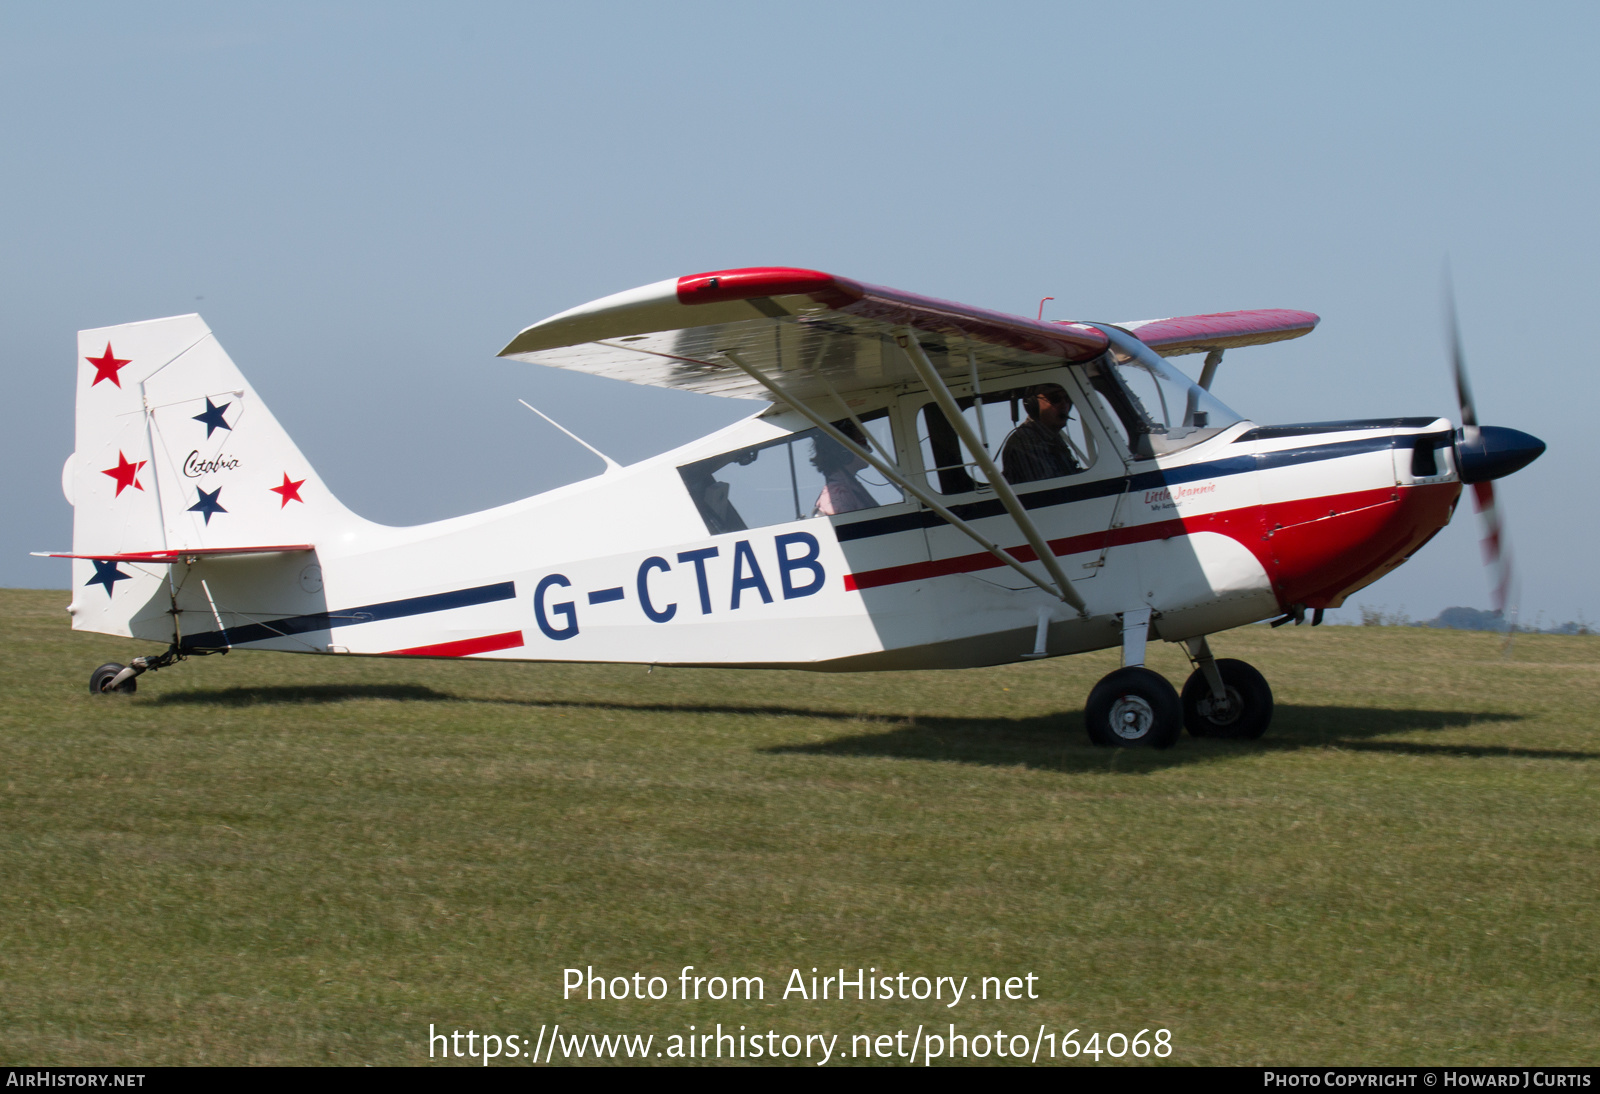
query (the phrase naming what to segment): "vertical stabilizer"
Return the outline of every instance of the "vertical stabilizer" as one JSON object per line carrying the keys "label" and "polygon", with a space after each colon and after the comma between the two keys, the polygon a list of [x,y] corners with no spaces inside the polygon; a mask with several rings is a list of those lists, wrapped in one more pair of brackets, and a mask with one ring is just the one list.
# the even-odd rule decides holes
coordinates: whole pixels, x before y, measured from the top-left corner
{"label": "vertical stabilizer", "polygon": [[[75,451],[63,472],[63,485],[74,508],[73,554],[101,556],[284,545],[314,545],[360,522],[333,497],[197,314],[81,331],[78,342]],[[166,566],[79,558],[74,563],[74,619],[76,627],[118,633],[149,631],[129,624],[168,607]]]}

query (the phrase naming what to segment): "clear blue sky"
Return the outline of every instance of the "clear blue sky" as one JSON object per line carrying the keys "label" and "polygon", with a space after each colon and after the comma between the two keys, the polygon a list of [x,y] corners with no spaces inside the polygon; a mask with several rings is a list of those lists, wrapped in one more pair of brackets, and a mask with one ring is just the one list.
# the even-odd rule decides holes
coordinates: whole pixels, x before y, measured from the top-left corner
{"label": "clear blue sky", "polygon": [[[373,520],[410,524],[497,504],[599,471],[599,462],[516,404],[523,396],[626,463],[744,415],[751,407],[497,361],[492,353],[527,323],[600,295],[682,273],[752,264],[799,265],[1021,314],[1054,295],[1048,317],[1120,320],[1251,307],[1304,307],[1325,317],[1309,339],[1230,354],[1216,385],[1220,396],[1261,423],[1456,411],[1441,337],[1440,266],[1451,258],[1481,416],[1545,438],[1548,454],[1502,486],[1523,585],[1523,618],[1600,620],[1600,582],[1593,561],[1596,381],[1597,200],[1599,7],[1592,4],[603,4],[8,4],[0,7],[4,249],[0,253],[0,363],[7,381],[0,585],[65,587],[67,564],[26,555],[71,543],[58,469],[71,449],[75,330],[198,310],[343,501]],[[1420,555],[1354,600],[1420,616],[1489,600],[1469,511]]]}

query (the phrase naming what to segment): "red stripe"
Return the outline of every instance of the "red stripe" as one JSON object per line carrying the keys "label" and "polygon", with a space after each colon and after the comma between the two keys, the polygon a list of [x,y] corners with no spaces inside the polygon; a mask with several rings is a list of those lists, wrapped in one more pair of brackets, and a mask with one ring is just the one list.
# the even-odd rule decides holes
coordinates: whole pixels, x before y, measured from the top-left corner
{"label": "red stripe", "polygon": [[[1253,516],[1253,509],[1242,509],[1193,518],[1187,523],[1178,519],[1153,522],[1149,524],[1068,537],[1048,541],[1048,545],[1057,557],[1115,546],[1160,539],[1211,529],[1199,526],[1200,522],[1207,522],[1249,513]],[[1004,564],[988,551],[949,558],[885,568],[845,576],[846,590],[856,590],[1000,567]],[[1036,561],[1038,556],[1029,545],[1021,545],[1004,549],[1021,563]]]}
{"label": "red stripe", "polygon": [[518,630],[494,635],[456,641],[389,651],[390,655],[429,657],[459,657],[520,647],[524,645],[523,632]]}
{"label": "red stripe", "polygon": [[[1318,593],[1330,599],[1366,574],[1404,557],[1449,519],[1449,509],[1458,488],[1454,483],[1418,488],[1384,488],[1227,510],[1062,538],[1048,541],[1054,555],[1061,556],[1203,532],[1215,532],[1230,537],[1255,554],[1282,593],[1297,598]],[[1000,567],[1005,564],[986,551],[844,575],[845,589],[852,591]],[[1018,562],[1036,561],[1036,555],[1029,546],[1005,548]],[[1402,527],[1388,528],[1394,516],[1403,514]],[[1331,593],[1316,577],[1332,578]],[[1359,548],[1372,539],[1371,551]]]}

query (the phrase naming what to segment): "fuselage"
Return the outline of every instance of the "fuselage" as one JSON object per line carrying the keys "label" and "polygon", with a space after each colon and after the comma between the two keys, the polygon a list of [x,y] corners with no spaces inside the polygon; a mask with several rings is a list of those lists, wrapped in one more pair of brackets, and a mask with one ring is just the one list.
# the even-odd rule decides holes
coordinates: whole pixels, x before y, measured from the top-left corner
{"label": "fuselage", "polygon": [[[1034,322],[783,267],[680,278],[603,299],[525,329],[505,352],[534,362],[760,403],[758,414],[667,453],[492,510],[411,528],[363,520],[338,501],[197,315],[80,331],[74,452],[62,472],[73,509],[73,628],[163,642],[168,657],[241,648],[307,653],[859,670],[982,666],[1121,645],[1125,667],[1139,666],[1147,637],[1183,642],[1268,618],[1316,616],[1402,563],[1450,520],[1465,481],[1482,509],[1493,505],[1489,482],[1535,459],[1543,443],[1513,430],[1418,417],[1258,427],[1208,390],[1224,348],[1294,337],[1316,325],[1309,312],[1238,312],[1123,324]],[[1159,355],[1208,352],[1199,382]]]}
{"label": "fuselage", "polygon": [[[715,533],[691,496],[683,471],[719,454],[770,449],[806,426],[796,416],[769,411],[661,456],[497,509],[410,529],[354,521],[318,542],[314,556],[198,560],[177,576],[182,646],[193,650],[238,647],[304,652],[856,670],[977,666],[1019,660],[1036,650],[1041,615],[1050,656],[1118,645],[1120,613],[1148,605],[1157,636],[1176,641],[1304,609],[1328,608],[1400,564],[1449,520],[1459,495],[1447,420],[1418,418],[1261,428],[1242,420],[1177,453],[1140,459],[1117,447],[1112,426],[1089,419],[1099,457],[1078,474],[1016,487],[1018,494],[1087,606],[1086,618],[1031,584],[911,498],[835,516],[811,515]],[[947,498],[951,511],[1025,562],[1038,563],[992,491],[977,483]],[[902,465],[916,465],[913,392],[888,408]],[[170,641],[171,614],[151,612],[138,625],[139,637]]]}

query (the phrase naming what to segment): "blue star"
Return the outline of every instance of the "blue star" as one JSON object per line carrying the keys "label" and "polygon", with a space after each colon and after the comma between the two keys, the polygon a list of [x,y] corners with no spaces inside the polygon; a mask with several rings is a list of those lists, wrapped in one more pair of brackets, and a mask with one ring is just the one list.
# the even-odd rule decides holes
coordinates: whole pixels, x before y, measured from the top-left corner
{"label": "blue star", "polygon": [[97,559],[92,561],[96,571],[94,576],[87,582],[85,587],[98,584],[105,586],[108,596],[114,594],[114,585],[117,580],[130,579],[132,575],[123,574],[119,569],[115,560],[101,560]]}
{"label": "blue star", "polygon": [[224,419],[223,414],[232,404],[226,403],[217,408],[207,396],[206,400],[206,410],[202,414],[193,416],[193,420],[200,421],[206,424],[208,440],[214,431],[219,428],[231,430],[231,426]]}
{"label": "blue star", "polygon": [[199,499],[196,504],[190,507],[187,511],[204,513],[205,522],[208,526],[210,518],[214,513],[224,513],[229,512],[221,506],[218,500],[220,494],[221,486],[209,493],[198,487],[197,488]]}

